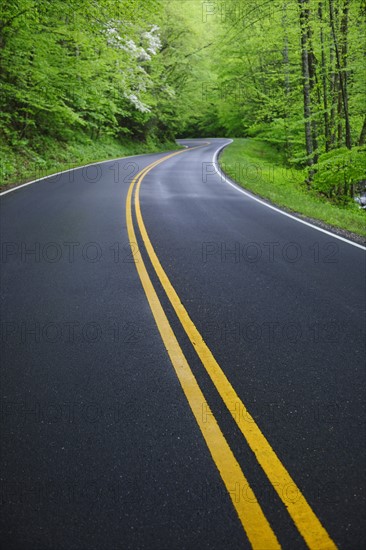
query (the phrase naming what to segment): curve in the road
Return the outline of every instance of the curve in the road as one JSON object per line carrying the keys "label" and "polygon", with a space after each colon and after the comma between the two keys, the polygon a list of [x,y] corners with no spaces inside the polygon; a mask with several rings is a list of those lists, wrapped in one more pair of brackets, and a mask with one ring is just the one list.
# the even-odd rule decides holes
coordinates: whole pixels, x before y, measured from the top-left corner
{"label": "curve in the road", "polygon": [[[148,255],[160,281],[186,333],[222,399],[283,503],[299,531],[310,548],[316,550],[321,548],[336,549],[335,545],[307,502],[305,498],[265,437],[223,372],[183,305],[161,264],[152,245],[142,217],[139,195],[141,184],[145,176],[158,165],[178,154],[190,152],[186,150],[171,154],[151,164],[135,177],[130,186],[126,204],[126,214],[131,246],[137,242],[133,227],[132,208],[132,195],[135,190],[135,207],[137,223]],[[234,485],[238,478],[237,467],[221,459],[230,452],[225,441],[221,440],[221,449],[216,446],[219,442],[216,433],[214,437],[209,436],[212,427],[207,431],[208,425],[202,422],[202,403],[208,407],[163,311],[144,264],[140,252],[136,266],[154,317],[165,345],[167,349],[189,403],[220,473],[227,488]],[[255,509],[255,518],[244,509],[236,501],[235,497],[231,494],[233,503],[253,548],[275,548],[273,537],[266,527],[261,509]],[[294,502],[287,502],[285,487],[294,487],[298,497]],[[209,417],[216,429],[216,422],[210,410]],[[237,403],[244,414],[236,415]]]}
{"label": "curve in the road", "polygon": [[[151,281],[139,250],[137,249],[135,256],[137,270],[148,301],[164,344],[188,402],[226,487],[243,526],[254,550],[268,549],[275,550],[280,548],[277,538],[269,524],[246,478],[232,452],[195,378],[170,324]],[[145,175],[156,166],[162,162],[180,153],[179,151],[153,163],[142,171],[131,184],[126,201],[126,220],[131,246],[137,242],[132,215],[132,195],[136,181],[140,185]],[[248,487],[248,494],[249,500],[243,499],[237,500],[231,489],[236,483]],[[207,413],[206,421],[202,417],[203,406]]]}

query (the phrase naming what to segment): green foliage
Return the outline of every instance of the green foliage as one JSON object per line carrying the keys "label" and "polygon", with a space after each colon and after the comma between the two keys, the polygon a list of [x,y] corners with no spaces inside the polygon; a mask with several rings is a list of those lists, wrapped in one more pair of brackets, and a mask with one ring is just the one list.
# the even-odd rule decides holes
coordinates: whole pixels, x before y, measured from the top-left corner
{"label": "green foliage", "polygon": [[3,3],[0,16],[0,60],[1,64],[0,127],[0,140],[14,147],[35,146],[39,135],[50,136],[59,140],[68,141],[74,133],[83,130],[92,140],[102,135],[121,137],[129,136],[142,142],[149,138],[161,139],[172,138],[172,128],[175,112],[166,107],[164,116],[160,118],[160,109],[168,95],[171,104],[174,91],[169,89],[164,56],[160,54],[164,1],[123,0],[115,3],[110,0],[86,1],[72,0],[66,3],[59,0],[23,0],[9,1]]}
{"label": "green foliage", "polygon": [[[310,75],[310,122],[313,136],[313,151],[308,155],[305,145],[304,124],[304,74],[302,64],[300,9],[298,0],[275,0],[269,3],[250,0],[226,0],[222,4],[215,1],[207,19],[207,26],[216,37],[209,51],[211,59],[209,89],[206,104],[187,124],[187,133],[195,132],[218,135],[255,138],[272,144],[284,155],[287,164],[303,168],[319,160],[320,165],[307,170],[306,178],[313,190],[335,200],[352,195],[352,184],[366,172],[366,163],[361,154],[348,155],[343,150],[346,144],[346,121],[340,78],[344,80],[352,142],[354,149],[358,144],[365,115],[366,96],[365,77],[365,12],[362,0],[333,0],[335,19],[335,33],[333,37],[330,16],[330,0],[304,0],[309,12],[306,44]],[[340,151],[329,158],[348,159],[347,168],[338,173],[326,156],[331,150]],[[339,53],[341,66],[337,66],[336,45]],[[324,174],[325,167],[330,171]]]}
{"label": "green foliage", "polygon": [[360,182],[365,178],[365,165],[366,147],[358,147],[351,150],[344,147],[333,150],[320,156],[316,173],[314,177],[314,189],[330,198],[334,196],[341,197],[346,197],[353,192],[354,186]]}

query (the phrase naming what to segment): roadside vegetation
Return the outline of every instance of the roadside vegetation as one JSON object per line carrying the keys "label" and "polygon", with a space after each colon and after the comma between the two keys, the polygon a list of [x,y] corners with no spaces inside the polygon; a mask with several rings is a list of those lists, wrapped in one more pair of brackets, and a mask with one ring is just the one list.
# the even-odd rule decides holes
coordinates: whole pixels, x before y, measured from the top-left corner
{"label": "roadside vegetation", "polygon": [[219,159],[220,165],[224,172],[247,189],[275,204],[302,215],[320,220],[337,228],[341,228],[360,235],[366,236],[366,217],[365,212],[360,210],[357,204],[351,201],[336,204],[332,200],[321,195],[314,189],[309,191],[305,182],[306,170],[297,169],[286,164],[283,154],[271,145],[265,142],[251,139],[235,139],[233,143],[225,148]]}
{"label": "roadside vegetation", "polygon": [[5,188],[14,184],[19,184],[38,179],[54,173],[91,163],[97,163],[105,160],[140,154],[175,150],[179,148],[174,141],[159,142],[152,140],[141,142],[126,140],[119,140],[110,136],[103,136],[94,140],[82,134],[74,137],[68,143],[49,138],[39,140],[38,144],[31,149],[26,147],[15,150],[10,147],[0,146],[0,157],[2,161],[2,177],[0,187]]}

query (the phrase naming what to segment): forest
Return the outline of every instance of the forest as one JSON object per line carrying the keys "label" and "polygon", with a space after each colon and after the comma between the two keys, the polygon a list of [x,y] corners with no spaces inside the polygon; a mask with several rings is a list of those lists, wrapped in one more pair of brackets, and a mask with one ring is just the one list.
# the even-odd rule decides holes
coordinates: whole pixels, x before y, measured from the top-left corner
{"label": "forest", "polygon": [[225,0],[219,1],[181,0],[2,0],[0,15],[0,147],[1,179],[3,183],[32,177],[34,169],[44,170],[88,160],[99,160],[125,152],[153,151],[171,147],[177,137],[223,137],[252,139],[265,143],[280,155],[283,165],[301,173],[302,186],[309,192],[340,206],[354,205],[353,196],[365,184],[366,98],[366,43],[365,39],[366,5],[365,0]]}

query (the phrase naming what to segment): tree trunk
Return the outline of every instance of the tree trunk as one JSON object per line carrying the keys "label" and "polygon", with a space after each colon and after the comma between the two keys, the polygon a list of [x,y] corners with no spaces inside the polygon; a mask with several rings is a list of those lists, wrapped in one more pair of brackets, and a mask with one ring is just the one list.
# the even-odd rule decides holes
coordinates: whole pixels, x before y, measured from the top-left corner
{"label": "tree trunk", "polygon": [[358,144],[361,146],[365,144],[366,138],[366,114],[365,116],[362,128],[360,135]]}
{"label": "tree trunk", "polygon": [[[342,57],[336,32],[335,25],[334,4],[334,0],[329,0],[329,6],[330,22],[332,33],[336,56],[336,61],[339,78],[341,97],[342,99],[345,122],[346,134],[346,145],[350,150],[352,146],[351,137],[351,130],[349,116],[348,103],[347,86],[345,82],[345,77],[343,72]],[[347,43],[348,21],[348,10],[349,0],[345,0],[343,12],[341,33],[343,41]]]}
{"label": "tree trunk", "polygon": [[[309,70],[309,75],[310,93],[311,103],[314,102],[314,98],[316,98],[320,107],[321,102],[320,100],[319,89],[317,85],[316,60],[312,44],[312,33],[310,23],[310,10],[308,10],[307,17],[308,52]],[[318,163],[318,140],[317,121],[314,115],[314,112],[312,112],[312,123],[311,121],[313,143],[314,159],[314,164]],[[317,92],[315,95],[315,91]]]}
{"label": "tree trunk", "polygon": [[315,171],[311,168],[314,164],[314,151],[313,136],[311,120],[311,91],[310,80],[309,61],[308,38],[309,17],[308,0],[298,0],[300,11],[301,48],[302,66],[303,93],[304,103],[305,135],[307,157],[307,163],[309,167],[309,174],[308,187],[313,177]]}
{"label": "tree trunk", "polygon": [[324,39],[323,18],[323,2],[319,2],[318,7],[318,14],[320,21],[320,31],[321,53],[322,75],[323,106],[324,112],[324,125],[325,147],[327,153],[330,149],[330,141],[331,143],[330,130],[329,116],[328,107],[328,99],[327,76],[327,69],[326,60]]}
{"label": "tree trunk", "polygon": [[[342,92],[340,85],[338,91],[337,113],[337,121],[338,119],[337,128],[337,146],[338,148],[342,147],[343,143],[343,126],[342,121],[343,113]],[[340,77],[338,80],[339,84],[340,82]]]}
{"label": "tree trunk", "polygon": [[348,63],[348,30],[349,0],[345,0],[341,24],[341,28],[342,44],[341,51],[343,70],[344,94],[347,106],[344,106],[346,129],[346,145],[350,150],[352,146],[351,135],[351,130],[349,117],[348,104],[348,73],[347,69]]}
{"label": "tree trunk", "polygon": [[336,139],[336,106],[338,95],[338,75],[335,68],[335,59],[334,45],[330,45],[330,53],[329,57],[331,69],[330,89],[331,93],[331,99],[330,122],[330,149],[333,149],[335,147]]}
{"label": "tree trunk", "polygon": [[286,101],[284,117],[285,143],[286,143],[285,151],[286,161],[291,155],[291,145],[289,141],[289,136],[287,116],[290,111],[289,101],[290,91],[289,63],[289,52],[288,35],[287,28],[288,24],[287,21],[286,4],[283,4],[283,10],[282,25],[284,34],[283,55],[284,77],[284,81],[285,101]]}

